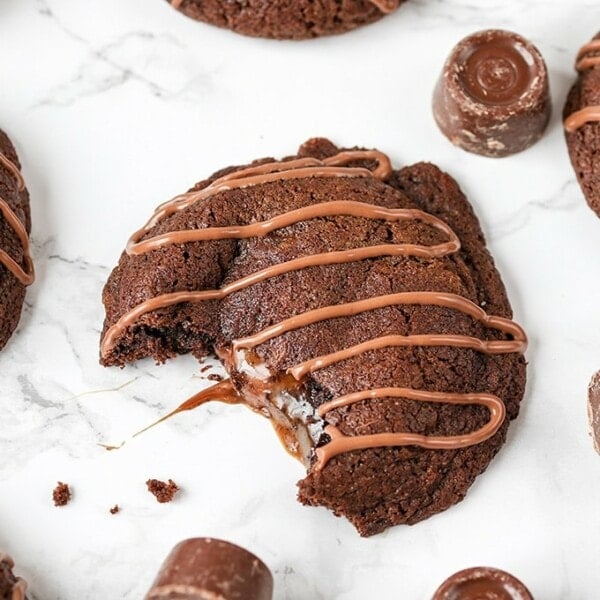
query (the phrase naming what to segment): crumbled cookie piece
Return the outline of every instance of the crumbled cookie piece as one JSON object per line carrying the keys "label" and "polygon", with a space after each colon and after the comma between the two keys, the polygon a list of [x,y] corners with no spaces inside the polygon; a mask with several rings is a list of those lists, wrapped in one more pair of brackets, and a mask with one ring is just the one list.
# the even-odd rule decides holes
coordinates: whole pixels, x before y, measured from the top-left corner
{"label": "crumbled cookie piece", "polygon": [[166,482],[155,479],[149,479],[146,483],[149,492],[154,495],[159,503],[164,503],[171,502],[176,494],[180,489],[175,482],[171,479]]}
{"label": "crumbled cookie piece", "polygon": [[54,505],[58,507],[67,505],[72,497],[72,493],[68,484],[59,481],[53,491],[53,497]]}

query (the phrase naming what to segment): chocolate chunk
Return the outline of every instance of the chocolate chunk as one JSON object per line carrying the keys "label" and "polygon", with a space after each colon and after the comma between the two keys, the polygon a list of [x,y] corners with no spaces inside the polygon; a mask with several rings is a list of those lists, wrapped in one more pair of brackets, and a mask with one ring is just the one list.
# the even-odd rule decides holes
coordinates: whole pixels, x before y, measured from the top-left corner
{"label": "chocolate chunk", "polygon": [[449,577],[435,592],[432,600],[534,600],[525,585],[512,575],[504,571],[488,567],[477,567],[463,570]]}
{"label": "chocolate chunk", "polygon": [[57,485],[53,491],[53,500],[55,506],[66,506],[71,499],[72,495],[70,488],[68,484],[62,482],[58,482]]}
{"label": "chocolate chunk", "polygon": [[526,149],[540,138],[549,121],[551,109],[547,69],[540,52],[528,41],[515,33],[499,30],[486,30],[474,34],[462,40],[452,51],[445,64],[434,93],[433,106],[434,117],[442,132],[454,144],[470,152],[491,157],[503,157]]}
{"label": "chocolate chunk", "polygon": [[600,454],[600,371],[595,373],[590,382],[588,390],[588,414],[590,427],[590,431],[596,451]]}
{"label": "chocolate chunk", "polygon": [[164,563],[145,600],[209,600],[213,599],[226,600],[271,600],[273,591],[273,578],[268,568],[259,558],[239,546],[224,541],[208,538],[196,538],[183,541],[174,548]]}
{"label": "chocolate chunk", "polygon": [[167,503],[172,501],[179,488],[175,482],[171,479],[165,482],[155,479],[149,479],[146,483],[149,492],[151,492],[156,498],[159,503]]}
{"label": "chocolate chunk", "polygon": [[120,512],[120,508],[118,504],[116,504],[109,510],[110,514],[114,515]]}
{"label": "chocolate chunk", "polygon": [[27,584],[21,578],[17,577],[13,574],[14,562],[8,555],[0,552],[0,600],[27,600],[26,595]]}

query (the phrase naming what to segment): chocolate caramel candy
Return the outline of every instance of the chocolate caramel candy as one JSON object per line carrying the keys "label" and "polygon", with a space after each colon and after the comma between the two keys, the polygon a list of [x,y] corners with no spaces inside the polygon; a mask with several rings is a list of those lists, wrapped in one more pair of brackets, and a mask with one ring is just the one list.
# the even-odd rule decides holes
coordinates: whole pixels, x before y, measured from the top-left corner
{"label": "chocolate caramel candy", "polygon": [[16,577],[13,573],[14,563],[11,557],[0,551],[0,598],[8,600],[27,600],[26,593],[27,585],[23,579]]}
{"label": "chocolate caramel candy", "polygon": [[588,414],[590,430],[595,450],[600,454],[600,371],[595,373],[590,382],[588,389]]}
{"label": "chocolate caramel candy", "polygon": [[209,538],[192,538],[179,543],[172,551],[164,563],[145,600],[271,600],[273,592],[273,578],[267,566],[257,557],[239,546],[220,540]]}
{"label": "chocolate caramel candy", "polygon": [[512,575],[504,571],[488,567],[476,567],[457,572],[446,580],[435,593],[432,600],[534,600],[525,585]]}
{"label": "chocolate caramel candy", "polygon": [[433,111],[436,122],[444,135],[454,144],[470,152],[491,157],[503,157],[526,149],[540,138],[548,123],[551,112],[551,107],[547,69],[544,60],[535,46],[517,34],[501,30],[486,30],[471,35],[459,42],[448,57],[435,89],[433,101]]}

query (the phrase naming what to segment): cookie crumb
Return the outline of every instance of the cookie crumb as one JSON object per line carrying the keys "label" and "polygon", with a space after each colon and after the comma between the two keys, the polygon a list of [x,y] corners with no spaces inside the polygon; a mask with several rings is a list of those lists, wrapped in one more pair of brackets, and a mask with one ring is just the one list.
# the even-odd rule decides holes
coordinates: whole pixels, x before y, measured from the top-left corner
{"label": "cookie crumb", "polygon": [[109,510],[110,514],[114,515],[120,512],[120,508],[118,504],[116,504]]}
{"label": "cookie crumb", "polygon": [[71,499],[72,495],[69,485],[65,483],[58,481],[57,485],[53,491],[53,497],[54,505],[58,507],[67,505]]}
{"label": "cookie crumb", "polygon": [[154,495],[159,503],[164,503],[171,502],[176,494],[180,489],[175,482],[171,479],[165,482],[155,479],[149,479],[146,483],[149,492]]}
{"label": "cookie crumb", "polygon": [[213,365],[211,364],[206,364],[200,369],[200,373],[204,373],[209,370],[213,368]]}
{"label": "cookie crumb", "polygon": [[210,381],[220,382],[223,380],[223,376],[221,374],[215,373],[211,373],[205,378]]}

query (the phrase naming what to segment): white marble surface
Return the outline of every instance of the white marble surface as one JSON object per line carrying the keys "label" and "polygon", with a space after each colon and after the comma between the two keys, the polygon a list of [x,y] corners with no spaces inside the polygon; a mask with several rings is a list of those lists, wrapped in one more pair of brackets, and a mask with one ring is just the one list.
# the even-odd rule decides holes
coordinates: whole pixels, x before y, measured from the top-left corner
{"label": "white marble surface", "polygon": [[[17,144],[32,197],[34,252],[39,278],[29,292],[20,328],[0,357],[0,547],[13,554],[36,600],[141,599],[164,556],[178,539],[196,535],[218,536],[246,545],[260,555],[276,573],[276,600],[363,600],[367,598],[425,600],[448,574],[470,565],[489,564],[511,570],[527,583],[538,600],[598,599],[600,520],[600,461],[587,434],[586,389],[591,373],[600,366],[600,222],[586,206],[567,159],[559,117],[572,72],[573,53],[600,27],[598,0],[414,0],[380,23],[344,36],[303,43],[285,43],[248,39],[185,19],[160,0],[0,0],[0,122]],[[295,502],[295,483],[302,475],[302,468],[282,451],[268,424],[241,407],[214,405],[173,419],[109,454],[96,444],[120,442],[206,384],[194,360],[184,357],[158,368],[149,360],[122,370],[104,370],[97,362],[102,286],[129,233],[142,223],[153,207],[219,167],[261,156],[290,154],[306,137],[327,135],[340,144],[378,146],[400,165],[428,158],[456,176],[479,213],[518,317],[531,337],[528,393],[505,448],[461,505],[414,527],[399,527],[370,539],[360,539],[350,525],[322,509],[306,509]],[[544,140],[522,155],[502,160],[481,159],[456,150],[438,133],[430,114],[430,93],[445,56],[456,41],[476,29],[500,26],[518,31],[536,42],[548,62],[556,111]],[[144,488],[147,477],[174,478],[184,490],[173,505],[158,505]],[[68,508],[53,508],[49,494],[58,479],[72,483],[75,496]],[[107,512],[116,502],[123,508],[116,517]]]}

